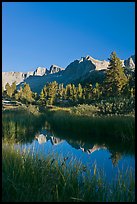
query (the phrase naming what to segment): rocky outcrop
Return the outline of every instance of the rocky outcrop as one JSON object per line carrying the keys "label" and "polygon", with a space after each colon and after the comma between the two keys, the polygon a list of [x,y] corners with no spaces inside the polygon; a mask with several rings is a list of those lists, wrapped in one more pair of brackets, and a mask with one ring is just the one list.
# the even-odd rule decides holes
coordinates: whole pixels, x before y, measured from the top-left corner
{"label": "rocky outcrop", "polygon": [[132,70],[136,69],[135,68],[135,55],[133,55],[126,60],[124,60],[124,63],[125,67],[130,68]]}
{"label": "rocky outcrop", "polygon": [[49,73],[47,69],[47,68],[42,67],[38,67],[34,72],[34,74],[32,75],[37,76],[41,76],[45,75]]}
{"label": "rocky outcrop", "polygon": [[59,72],[63,70],[65,70],[65,69],[60,67],[56,65],[51,65],[49,72],[51,74]]}
{"label": "rocky outcrop", "polygon": [[62,68],[56,65],[52,65],[49,71],[47,68],[43,67],[37,67],[35,71],[23,72],[2,72],[2,85],[5,89],[5,86],[7,82],[11,85],[12,83],[16,81],[17,86],[19,84],[31,76],[46,76],[44,75],[59,73],[59,72],[64,70],[64,68]]}
{"label": "rocky outcrop", "polygon": [[106,70],[109,64],[110,63],[104,60],[104,61],[97,60],[89,56],[85,56],[87,57],[83,57],[79,60],[76,60],[68,65],[66,68],[65,72],[63,73],[66,73],[70,75],[70,78],[73,74],[77,78],[81,77],[90,72],[97,71]]}
{"label": "rocky outcrop", "polygon": [[28,78],[29,76],[33,76],[34,75],[34,71],[30,71],[26,73],[23,73],[24,77],[24,78]]}
{"label": "rocky outcrop", "polygon": [[81,58],[82,59],[78,62],[80,63],[84,61],[91,61],[91,63],[95,65],[95,70],[99,71],[100,70],[106,70],[109,64],[109,62],[104,60],[102,61],[95,59],[90,56],[85,56],[87,57]]}
{"label": "rocky outcrop", "polygon": [[68,65],[65,70],[63,74],[64,81],[63,79],[64,84],[71,83],[78,83],[90,78],[90,82],[91,80],[93,84],[95,82],[99,82],[102,77],[103,80],[104,71],[106,71],[108,66],[109,62],[105,61],[105,60],[103,61],[97,60],[93,58],[90,56],[85,56],[87,57],[83,57],[79,60],[76,60]]}
{"label": "rocky outcrop", "polygon": [[2,72],[2,87],[3,85],[4,89],[7,82],[11,85],[13,82],[17,82],[15,83],[18,84],[25,80],[26,76],[25,73],[21,72]]}

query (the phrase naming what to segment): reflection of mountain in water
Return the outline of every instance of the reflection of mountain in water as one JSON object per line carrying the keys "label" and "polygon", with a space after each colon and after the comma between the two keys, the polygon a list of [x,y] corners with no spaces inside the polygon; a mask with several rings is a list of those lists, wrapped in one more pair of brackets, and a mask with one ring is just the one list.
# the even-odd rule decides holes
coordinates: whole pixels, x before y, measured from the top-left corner
{"label": "reflection of mountain in water", "polygon": [[82,151],[87,153],[90,154],[96,151],[97,150],[104,149],[108,149],[104,146],[106,145],[94,145],[93,147],[89,149],[85,149],[81,147],[80,148]]}
{"label": "reflection of mountain in water", "polygon": [[62,142],[65,141],[61,139],[53,136],[52,137],[51,135],[50,140],[52,144],[53,145],[57,145]]}
{"label": "reflection of mountain in water", "polygon": [[[51,136],[51,133],[50,133],[45,130],[40,134],[37,134],[35,137],[35,139],[37,139],[39,144],[42,144],[47,142],[50,141],[52,145],[57,145],[65,141],[67,141],[67,142],[71,147],[86,153],[88,154],[92,154],[94,152],[98,150],[107,150],[107,146],[106,148],[105,144],[97,145],[99,144],[91,144],[87,142],[83,142],[79,140],[80,141],[75,140],[77,141],[71,140],[64,140],[54,136]],[[119,153],[114,151],[110,151],[111,155],[109,159],[110,159],[112,160],[112,164],[115,166],[117,166],[118,162],[122,155]]]}
{"label": "reflection of mountain in water", "polygon": [[45,136],[42,134],[38,135],[37,136],[36,134],[35,139],[37,139],[39,144],[41,144],[47,142],[47,140],[46,136]]}
{"label": "reflection of mountain in water", "polygon": [[92,154],[94,151],[102,149],[107,149],[103,143],[103,145],[99,145],[95,144],[84,143],[80,141],[76,141],[74,144],[74,142],[70,140],[71,141],[67,141],[70,145],[76,149],[80,149],[84,152],[89,153],[87,154]]}
{"label": "reflection of mountain in water", "polygon": [[36,135],[35,138],[36,139],[37,139],[39,144],[45,143],[50,140],[52,145],[56,145],[64,141],[64,140],[61,139],[53,136],[43,135],[45,134],[38,134],[40,135]]}
{"label": "reflection of mountain in water", "polygon": [[[90,154],[96,151],[97,150],[104,149],[108,149],[104,146],[106,145],[99,145],[95,144],[95,145],[84,143],[79,142],[79,143],[77,142],[75,143],[71,141],[70,142],[66,141],[72,146],[70,147],[75,147],[73,148],[78,149],[82,150],[82,151],[87,153]],[[61,139],[54,136],[45,135],[43,134],[38,134],[40,135],[36,135],[35,138],[36,139],[38,140],[39,144],[45,143],[50,140],[51,144],[53,145],[57,145],[63,142],[64,140]]]}

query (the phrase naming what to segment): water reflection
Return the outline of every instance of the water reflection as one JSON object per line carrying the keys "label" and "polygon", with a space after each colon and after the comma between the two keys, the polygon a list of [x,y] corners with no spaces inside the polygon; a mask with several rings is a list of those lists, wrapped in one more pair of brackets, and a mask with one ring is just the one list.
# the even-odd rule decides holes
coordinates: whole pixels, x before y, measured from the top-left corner
{"label": "water reflection", "polygon": [[[57,145],[62,143],[65,149],[65,144],[62,142],[65,142],[70,145],[70,147],[75,149],[76,150],[80,150],[82,152],[88,154],[86,155],[90,155],[96,152],[97,151],[103,150],[109,152],[109,156],[110,155],[108,159],[110,159],[111,160],[114,167],[116,167],[117,166],[120,159],[122,159],[122,155],[121,153],[109,150],[105,144],[100,144],[102,145],[97,144],[93,144],[80,141],[75,141],[77,142],[67,139],[65,140],[58,137],[56,137],[53,135],[51,135],[51,133],[45,129],[46,130],[42,130],[42,132],[35,135],[34,139],[37,140],[39,145],[43,144],[49,142],[50,142],[51,145],[53,146],[57,146]],[[45,132],[45,134],[42,133]],[[49,145],[49,143],[48,143],[48,147]],[[47,146],[44,147],[47,148]]]}
{"label": "water reflection", "polygon": [[8,140],[12,138],[14,142],[16,147],[21,149],[26,148],[31,149],[36,155],[36,153],[40,154],[41,153],[45,156],[47,156],[49,152],[57,153],[60,158],[69,158],[66,162],[74,161],[72,162],[79,161],[90,169],[93,163],[96,162],[98,168],[103,168],[108,176],[108,177],[112,177],[112,168],[114,168],[113,172],[116,171],[114,167],[123,168],[124,170],[128,167],[132,167],[135,168],[135,161],[134,157],[135,153],[134,140],[126,140],[122,141],[117,138],[113,137],[106,137],[101,135],[91,134],[84,134],[83,131],[81,133],[77,132],[73,132],[70,128],[70,131],[63,131],[61,127],[59,129],[60,131],[53,129],[43,116],[39,116],[35,117],[33,115],[22,112],[16,112],[12,111],[3,113],[2,120],[2,134],[3,138]]}
{"label": "water reflection", "polygon": [[116,167],[118,165],[118,161],[122,158],[122,155],[118,152],[112,152],[110,158],[108,159],[111,159],[114,166]]}
{"label": "water reflection", "polygon": [[108,149],[104,146],[106,145],[99,145],[101,146],[97,145],[95,145],[91,148],[87,149],[84,147],[80,147],[80,148],[82,151],[87,153],[90,154],[96,151],[97,150],[104,149]]}
{"label": "water reflection", "polygon": [[[108,148],[104,145],[106,144],[100,145],[97,144],[93,145],[85,143],[84,145],[84,143],[79,145],[76,143],[74,143],[67,141],[70,145],[76,149],[80,149],[82,152],[86,152],[87,154],[91,154],[96,151],[102,149],[106,150]],[[34,138],[35,139],[37,140],[39,144],[41,144],[45,143],[50,140],[51,144],[53,145],[57,145],[64,141],[63,139],[58,138],[54,136],[52,136],[41,134],[36,134]]]}
{"label": "water reflection", "polygon": [[41,144],[42,144],[50,140],[52,145],[57,145],[62,142],[63,142],[63,140],[59,138],[52,136],[50,136],[42,134],[36,134],[34,138],[35,139],[37,139],[38,143]]}
{"label": "water reflection", "polygon": [[124,172],[128,169],[132,167],[134,173],[135,163],[134,155],[124,154],[123,152],[123,154],[117,151],[114,151],[108,147],[105,143],[101,144],[93,143],[81,140],[72,140],[72,138],[68,138],[56,137],[55,133],[51,132],[46,129],[43,129],[36,134],[35,134],[33,142],[31,144],[23,145],[16,146],[16,148],[27,149],[27,148],[34,153],[40,155],[38,156],[47,157],[47,155],[51,155],[51,162],[56,161],[60,162],[61,166],[63,164],[67,165],[67,168],[69,168],[70,164],[74,165],[76,161],[80,167],[91,171],[91,176],[93,173],[93,167],[95,163],[97,167],[97,172],[99,169],[103,169],[104,174],[106,175],[108,180],[110,181],[115,178],[119,170]]}
{"label": "water reflection", "polygon": [[39,144],[42,144],[46,142],[47,140],[46,136],[45,136],[42,134],[38,135],[38,133],[35,137],[35,139],[37,139]]}

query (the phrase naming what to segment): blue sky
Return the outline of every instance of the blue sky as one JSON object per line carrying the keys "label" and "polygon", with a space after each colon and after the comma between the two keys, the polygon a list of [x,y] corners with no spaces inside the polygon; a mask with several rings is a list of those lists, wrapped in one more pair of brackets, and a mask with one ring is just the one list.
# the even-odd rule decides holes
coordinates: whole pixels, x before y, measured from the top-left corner
{"label": "blue sky", "polygon": [[89,55],[96,59],[103,60],[107,60],[112,51],[116,51],[117,55],[122,59],[125,59],[135,53],[135,2],[7,2],[3,2],[2,5],[2,71],[32,71],[36,69],[36,67],[41,66],[48,68],[53,64],[66,68],[67,65],[76,59],[79,59],[84,56]]}

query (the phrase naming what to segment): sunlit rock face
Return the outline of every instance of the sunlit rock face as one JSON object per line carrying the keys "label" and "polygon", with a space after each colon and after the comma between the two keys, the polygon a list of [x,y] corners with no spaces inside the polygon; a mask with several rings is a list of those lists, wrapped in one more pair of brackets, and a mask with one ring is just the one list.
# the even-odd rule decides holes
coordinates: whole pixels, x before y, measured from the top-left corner
{"label": "sunlit rock face", "polygon": [[[106,70],[108,68],[109,62],[105,60],[101,61],[93,58],[94,57],[88,56],[84,57],[86,58],[82,58],[82,61],[91,61],[91,63],[95,65],[95,70]],[[81,60],[80,61],[81,63]]]}
{"label": "sunlit rock face", "polygon": [[48,68],[38,67],[35,71],[23,72],[2,72],[2,85],[4,89],[7,82],[8,83],[11,85],[14,82],[16,82],[16,85],[20,84],[21,82],[25,82],[23,81],[31,76],[42,76],[47,74],[50,72],[46,69]]}
{"label": "sunlit rock face", "polygon": [[42,76],[48,73],[48,72],[47,68],[42,67],[38,67],[34,72],[34,74],[32,75],[37,76]]}
{"label": "sunlit rock face", "polygon": [[59,72],[63,70],[65,70],[65,69],[60,67],[56,65],[51,65],[49,72],[51,74]]}
{"label": "sunlit rock face", "polygon": [[[18,87],[16,88],[18,88],[25,82],[30,85],[31,90],[34,92],[40,93],[45,84],[50,82],[57,81],[57,83],[62,83],[66,85],[70,83],[74,83],[75,85],[79,83],[85,83],[92,82],[93,87],[94,86],[96,82],[100,83],[104,80],[105,75],[107,68],[108,70],[109,62],[105,60],[98,60],[88,55],[89,56],[83,57],[79,60],[75,60],[68,65],[65,69],[60,67],[56,65],[51,65],[50,69],[48,70],[47,68],[43,67],[38,67],[35,71],[23,73],[24,72],[2,72],[2,84],[4,89],[7,82],[11,85],[15,80]],[[134,73],[135,69],[135,57],[134,55],[125,60],[121,60],[122,64],[122,65],[125,69],[126,73]]]}
{"label": "sunlit rock face", "polygon": [[130,68],[132,70],[136,69],[135,68],[135,55],[133,55],[126,60],[124,60],[124,63],[125,67]]}
{"label": "sunlit rock face", "polygon": [[26,78],[25,73],[21,72],[2,72],[2,87],[3,85],[4,89],[7,82],[11,85],[13,82],[17,82],[15,83],[18,84],[22,82]]}
{"label": "sunlit rock face", "polygon": [[34,75],[34,71],[30,71],[26,73],[24,73],[24,78],[28,78],[29,76],[33,76]]}
{"label": "sunlit rock face", "polygon": [[68,83],[72,83],[79,80],[83,81],[84,80],[87,78],[91,77],[91,81],[92,80],[101,75],[101,78],[105,69],[106,70],[108,66],[109,62],[105,61],[105,60],[103,61],[97,60],[93,58],[90,56],[85,56],[87,57],[83,57],[79,60],[76,60],[68,65],[65,70],[63,74],[64,78],[64,82],[67,84]]}

